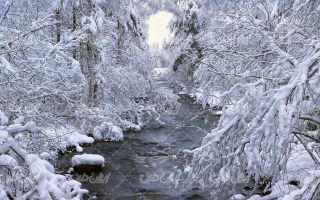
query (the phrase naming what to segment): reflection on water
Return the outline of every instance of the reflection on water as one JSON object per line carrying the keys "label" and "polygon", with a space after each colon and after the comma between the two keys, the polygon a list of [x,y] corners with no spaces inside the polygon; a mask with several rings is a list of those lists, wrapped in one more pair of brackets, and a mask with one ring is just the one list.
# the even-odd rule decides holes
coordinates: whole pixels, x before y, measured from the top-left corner
{"label": "reflection on water", "polygon": [[[170,184],[170,174],[178,167],[184,164],[184,159],[181,152],[186,149],[191,149],[199,146],[204,133],[208,131],[217,123],[218,117],[214,116],[211,112],[206,112],[198,105],[193,104],[192,100],[186,97],[182,97],[180,101],[181,105],[179,112],[173,115],[162,115],[162,120],[166,123],[165,127],[153,129],[145,129],[138,133],[130,132],[125,133],[125,138],[123,142],[97,142],[90,146],[85,148],[83,153],[99,154],[105,157],[106,161],[105,167],[102,172],[91,174],[74,174],[73,177],[82,182],[84,188],[89,189],[91,198],[96,195],[96,199],[115,199],[119,200],[138,199],[163,200],[170,199],[209,199],[207,193],[195,190],[182,194]],[[71,157],[77,152],[73,152],[59,157],[58,169],[65,174],[70,167],[70,163]],[[200,112],[204,112],[193,120],[190,120]]]}

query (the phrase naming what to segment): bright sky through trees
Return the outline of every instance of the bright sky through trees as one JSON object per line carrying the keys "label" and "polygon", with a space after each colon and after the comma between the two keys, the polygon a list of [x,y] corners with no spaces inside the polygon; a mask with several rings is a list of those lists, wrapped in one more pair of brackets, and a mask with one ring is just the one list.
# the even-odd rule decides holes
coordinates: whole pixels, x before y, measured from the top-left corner
{"label": "bright sky through trees", "polygon": [[168,25],[173,16],[174,15],[168,12],[162,11],[151,16],[148,21],[149,26],[148,35],[148,42],[149,46],[153,46],[155,44],[159,44],[159,48],[162,48],[162,44],[164,40],[170,36],[170,31]]}

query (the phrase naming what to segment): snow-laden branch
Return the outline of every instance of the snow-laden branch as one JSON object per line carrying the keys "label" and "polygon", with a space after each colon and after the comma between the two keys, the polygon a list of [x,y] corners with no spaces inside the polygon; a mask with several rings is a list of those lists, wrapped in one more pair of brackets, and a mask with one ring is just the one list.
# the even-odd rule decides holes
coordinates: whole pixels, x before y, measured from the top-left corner
{"label": "snow-laden branch", "polygon": [[[227,7],[225,13],[203,9],[211,19],[206,18],[205,28],[196,39],[205,53],[195,59],[188,57],[196,65],[194,75],[195,88],[202,92],[203,98],[206,102],[211,102],[212,94],[218,93],[218,105],[224,105],[223,114],[220,119],[218,126],[204,137],[201,146],[189,152],[193,154],[192,167],[186,174],[187,180],[184,184],[185,188],[198,186],[205,188],[218,188],[226,185],[231,187],[233,177],[237,177],[241,172],[253,178],[257,188],[259,180],[268,179],[272,180],[266,190],[270,187],[273,192],[264,199],[280,198],[287,199],[299,198],[304,199],[314,191],[310,184],[317,182],[318,177],[308,182],[306,174],[295,171],[302,175],[298,179],[305,189],[295,188],[291,194],[289,190],[278,192],[276,188],[282,179],[293,174],[287,171],[293,170],[290,160],[294,158],[293,146],[297,146],[308,160],[308,173],[320,173],[316,168],[319,158],[317,149],[319,145],[319,124],[320,80],[319,67],[320,57],[319,36],[314,26],[320,24],[312,18],[320,14],[314,11],[315,7],[309,2],[304,4],[299,1],[295,1],[294,5],[281,1],[270,1],[264,2],[253,1],[235,5],[235,8]],[[314,132],[310,131],[309,124],[314,128]],[[299,6],[299,13],[295,10]]]}

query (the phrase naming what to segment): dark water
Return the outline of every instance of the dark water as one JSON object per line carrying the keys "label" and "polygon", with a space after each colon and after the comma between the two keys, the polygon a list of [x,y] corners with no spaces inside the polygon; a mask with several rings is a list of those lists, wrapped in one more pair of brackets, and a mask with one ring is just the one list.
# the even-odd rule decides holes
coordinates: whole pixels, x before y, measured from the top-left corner
{"label": "dark water", "polygon": [[[182,151],[186,149],[192,149],[200,145],[201,140],[205,133],[216,125],[218,118],[210,111],[206,111],[201,106],[194,104],[192,99],[182,96],[180,100],[181,106],[178,113],[171,115],[167,114],[163,114],[161,118],[166,125],[162,128],[150,129],[146,129],[136,133],[132,132],[125,133],[125,138],[123,142],[98,142],[85,148],[83,153],[99,154],[105,157],[106,161],[104,169],[99,173],[89,174],[87,177],[82,174],[72,174],[74,178],[82,182],[84,188],[89,190],[91,199],[108,199],[127,200],[144,199],[148,200],[185,199],[210,199],[210,197],[204,192],[194,190],[189,192],[181,193],[176,189],[174,189],[172,185],[168,180],[170,173],[175,171],[175,166],[182,166],[185,162]],[[65,174],[70,167],[70,161],[72,156],[79,153],[73,152],[64,155],[59,158],[58,170]],[[82,175],[82,181],[80,175]]]}

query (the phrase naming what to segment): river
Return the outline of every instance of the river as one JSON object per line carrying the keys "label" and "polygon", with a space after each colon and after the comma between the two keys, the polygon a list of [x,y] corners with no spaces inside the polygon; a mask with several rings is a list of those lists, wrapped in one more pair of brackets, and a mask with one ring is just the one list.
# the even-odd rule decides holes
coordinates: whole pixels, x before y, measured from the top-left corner
{"label": "river", "polygon": [[[85,148],[83,153],[89,153],[102,155],[106,160],[105,166],[101,172],[92,174],[73,174],[74,178],[82,183],[84,188],[90,191],[88,199],[105,199],[128,200],[143,199],[150,200],[193,199],[210,199],[207,192],[195,190],[182,193],[173,187],[171,183],[167,181],[169,174],[174,171],[177,167],[181,167],[185,161],[182,151],[186,149],[192,149],[199,146],[204,135],[215,126],[219,118],[210,111],[205,110],[199,105],[194,103],[194,100],[189,97],[181,95],[180,101],[181,105],[178,112],[174,114],[163,114],[160,119],[165,122],[165,126],[158,128],[143,129],[141,132],[125,132],[124,142],[97,142]],[[65,174],[70,167],[71,157],[80,153],[74,151],[60,156],[58,160],[58,171]]]}

